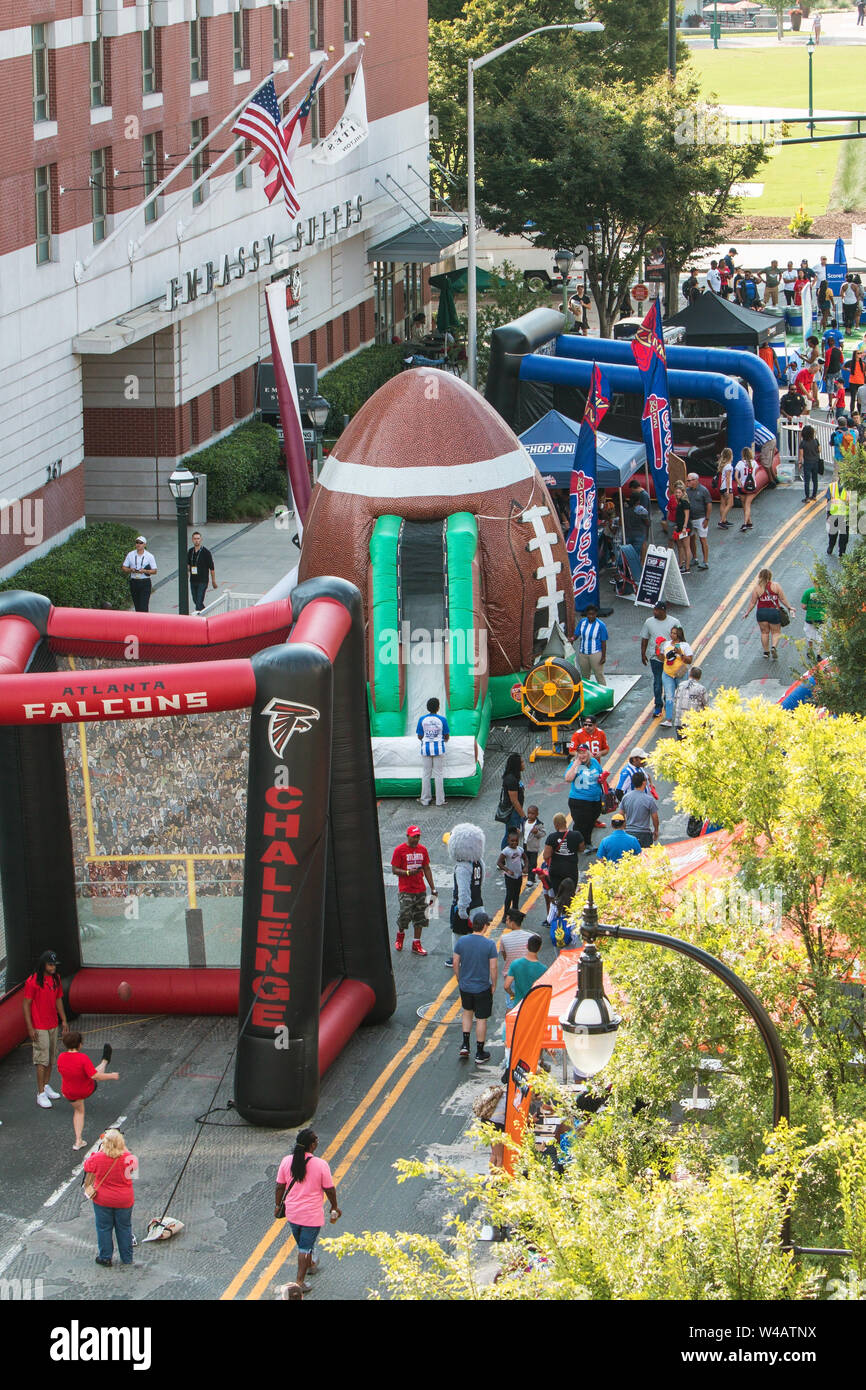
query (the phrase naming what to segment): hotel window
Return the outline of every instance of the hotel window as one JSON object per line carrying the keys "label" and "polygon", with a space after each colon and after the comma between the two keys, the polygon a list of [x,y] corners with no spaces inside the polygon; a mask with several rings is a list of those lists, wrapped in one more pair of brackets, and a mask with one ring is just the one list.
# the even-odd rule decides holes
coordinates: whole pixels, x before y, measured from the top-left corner
{"label": "hotel window", "polygon": [[[250,166],[238,171],[235,176],[235,188],[239,191],[251,186],[251,173]],[[247,141],[235,151],[234,163],[236,167],[240,166],[250,152],[250,148]]]}
{"label": "hotel window", "polygon": [[36,263],[41,264],[51,261],[52,223],[51,192],[51,166],[43,166],[35,170],[36,251]]}
{"label": "hotel window", "polygon": [[[144,197],[149,196],[158,186],[159,178],[158,155],[158,136],[154,134],[148,134],[143,137],[143,155],[142,162]],[[159,215],[158,198],[146,205],[144,214],[146,223],[151,223],[157,220]]]}
{"label": "hotel window", "polygon": [[356,5],[355,0],[343,0],[343,9],[344,13],[343,26],[343,34],[345,42],[355,41],[356,33]]}
{"label": "hotel window", "polygon": [[199,16],[189,23],[190,63],[190,82],[192,83],[204,80],[204,67],[202,57],[202,22]]}
{"label": "hotel window", "polygon": [[247,11],[234,11],[233,16],[233,63],[234,71],[245,71],[249,68],[248,55],[248,33],[249,17]]}
{"label": "hotel window", "polygon": [[46,24],[31,25],[32,47],[33,108],[33,122],[47,121],[50,117],[49,74]]}
{"label": "hotel window", "polygon": [[376,262],[374,268],[375,302],[375,339],[377,343],[384,344],[390,343],[394,330],[394,297],[395,263]]}
{"label": "hotel window", "polygon": [[103,0],[96,0],[95,20],[96,24],[96,36],[89,46],[90,107],[95,108],[108,104],[106,92],[105,52],[104,43],[102,13]]}
{"label": "hotel window", "polygon": [[[194,183],[205,173],[207,166],[207,150],[203,148],[195,153],[191,162],[192,182]],[[191,126],[191,150],[201,145],[206,133],[204,120],[195,120]],[[200,187],[194,189],[192,197],[193,205],[198,206],[203,203],[207,195],[207,183],[202,183]]]}
{"label": "hotel window", "polygon": [[108,233],[108,181],[111,170],[111,149],[90,151],[90,205],[93,224],[93,241],[104,241]]}
{"label": "hotel window", "polygon": [[158,91],[157,57],[158,39],[154,25],[153,12],[153,0],[148,0],[147,9],[147,26],[141,33],[142,56],[142,90],[145,95],[154,93]]}
{"label": "hotel window", "polygon": [[311,51],[320,49],[320,40],[321,32],[319,0],[309,0],[309,46]]}
{"label": "hotel window", "polygon": [[284,4],[278,3],[272,6],[273,18],[273,58],[274,62],[280,61],[286,58],[289,46],[288,41],[288,16]]}

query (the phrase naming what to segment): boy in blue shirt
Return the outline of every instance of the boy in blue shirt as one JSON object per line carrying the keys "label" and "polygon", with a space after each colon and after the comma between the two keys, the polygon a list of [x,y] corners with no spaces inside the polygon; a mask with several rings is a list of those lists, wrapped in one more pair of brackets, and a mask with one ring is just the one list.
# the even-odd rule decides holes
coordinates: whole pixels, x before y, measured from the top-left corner
{"label": "boy in blue shirt", "polygon": [[600,843],[597,853],[597,860],[604,860],[610,862],[618,862],[624,855],[629,853],[640,854],[642,847],[638,839],[625,831],[626,817],[621,811],[613,814],[611,818],[612,831]]}

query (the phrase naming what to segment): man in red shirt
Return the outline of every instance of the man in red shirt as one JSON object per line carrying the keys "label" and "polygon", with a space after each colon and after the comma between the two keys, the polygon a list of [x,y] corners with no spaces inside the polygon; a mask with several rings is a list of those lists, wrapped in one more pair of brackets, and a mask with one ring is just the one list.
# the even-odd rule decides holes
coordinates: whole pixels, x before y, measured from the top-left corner
{"label": "man in red shirt", "polygon": [[65,1035],[68,1027],[62,996],[62,987],[58,972],[59,961],[55,952],[47,951],[40,956],[36,972],[25,981],[23,1007],[28,1034],[32,1045],[33,1062],[37,1072],[37,1104],[42,1108],[52,1108],[52,1101],[61,1097],[48,1083],[57,1056],[59,1023]]}
{"label": "man in red shirt", "polygon": [[801,394],[807,404],[806,409],[809,410],[809,403],[818,405],[817,390],[814,376],[808,366],[804,366],[797,374],[794,383],[794,389]]}
{"label": "man in red shirt", "polygon": [[399,902],[400,902],[395,943],[397,952],[403,949],[406,925],[411,921],[414,933],[412,944],[412,953],[424,956],[428,954],[421,944],[421,933],[427,921],[425,879],[430,888],[431,898],[438,896],[433,881],[427,849],[420,844],[421,831],[417,825],[409,825],[406,834],[406,842],[398,846],[393,853],[391,863],[392,871],[398,878]]}

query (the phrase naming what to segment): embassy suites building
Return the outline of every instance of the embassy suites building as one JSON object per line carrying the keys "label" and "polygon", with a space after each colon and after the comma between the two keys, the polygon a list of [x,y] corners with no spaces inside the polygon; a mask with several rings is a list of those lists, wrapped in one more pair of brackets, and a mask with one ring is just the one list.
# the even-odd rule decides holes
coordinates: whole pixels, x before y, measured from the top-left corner
{"label": "embassy suites building", "polygon": [[[175,511],[166,483],[177,461],[254,414],[259,364],[270,357],[264,289],[277,276],[285,279],[296,361],[326,368],[369,344],[407,335],[411,317],[427,301],[430,268],[462,237],[462,226],[429,215],[426,0],[92,0],[5,0],[0,11],[0,87],[4,117],[0,163],[0,577],[6,577],[74,532],[89,517],[170,519]],[[301,212],[291,222],[281,195],[269,205],[255,153],[229,130],[239,108],[272,73],[286,113],[301,99],[322,64],[319,89],[293,170]],[[311,156],[339,120],[362,61],[369,136],[338,162],[318,162]],[[40,529],[23,523],[39,512]]]}

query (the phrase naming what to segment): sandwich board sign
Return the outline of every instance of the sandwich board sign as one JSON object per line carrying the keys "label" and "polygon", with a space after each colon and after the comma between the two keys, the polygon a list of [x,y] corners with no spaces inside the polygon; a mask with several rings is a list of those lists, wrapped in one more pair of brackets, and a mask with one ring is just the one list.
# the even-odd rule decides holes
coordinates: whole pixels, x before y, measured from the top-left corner
{"label": "sandwich board sign", "polygon": [[665,547],[648,545],[634,601],[636,606],[652,608],[661,600],[677,605],[691,606],[676,560],[675,552]]}

